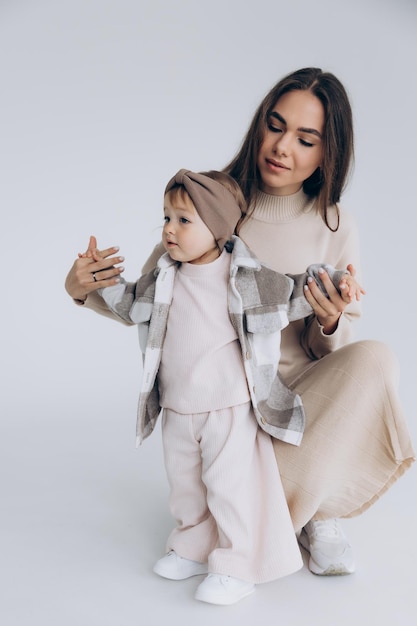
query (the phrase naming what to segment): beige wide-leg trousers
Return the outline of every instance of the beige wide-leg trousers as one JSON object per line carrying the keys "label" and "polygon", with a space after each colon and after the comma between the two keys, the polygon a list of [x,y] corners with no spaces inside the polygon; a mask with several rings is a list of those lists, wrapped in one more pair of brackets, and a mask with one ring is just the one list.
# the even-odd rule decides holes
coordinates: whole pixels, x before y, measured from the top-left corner
{"label": "beige wide-leg trousers", "polygon": [[167,542],[167,550],[174,549],[181,557],[208,563],[209,573],[225,574],[256,583],[266,582],[293,573],[302,567],[302,560],[281,482],[270,437],[259,428],[249,402],[229,409],[191,415],[183,415],[164,408],[162,425],[163,445],[166,469],[170,488],[170,509],[177,523]]}

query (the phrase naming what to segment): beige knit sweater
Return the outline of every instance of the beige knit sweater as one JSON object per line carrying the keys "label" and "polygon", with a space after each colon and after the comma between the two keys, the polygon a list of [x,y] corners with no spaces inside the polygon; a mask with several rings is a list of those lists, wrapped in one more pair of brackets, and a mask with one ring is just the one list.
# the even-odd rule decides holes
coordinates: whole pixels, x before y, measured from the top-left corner
{"label": "beige knit sweater", "polygon": [[[248,221],[242,225],[239,235],[258,257],[277,271],[294,274],[303,272],[307,266],[313,263],[327,263],[341,269],[352,263],[358,272],[356,276],[361,282],[358,235],[356,224],[352,215],[341,208],[340,227],[335,233],[327,227],[313,204],[301,190],[291,196],[274,196],[259,192],[254,211]],[[347,307],[340,319],[337,330],[330,336],[325,336],[315,318],[306,328],[304,320],[291,323],[283,332],[280,371],[288,384],[302,371],[311,364],[311,359],[319,358],[352,340],[352,320],[360,315],[360,303],[354,302]],[[336,222],[336,211],[332,210],[329,215]]]}

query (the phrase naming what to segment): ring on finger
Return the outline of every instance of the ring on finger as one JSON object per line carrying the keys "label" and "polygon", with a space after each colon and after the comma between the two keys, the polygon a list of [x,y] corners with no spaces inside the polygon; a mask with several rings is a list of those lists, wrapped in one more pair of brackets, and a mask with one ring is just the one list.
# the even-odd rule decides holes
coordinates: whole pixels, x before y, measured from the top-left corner
{"label": "ring on finger", "polygon": [[93,272],[92,275],[94,282],[97,282],[96,273],[97,272]]}

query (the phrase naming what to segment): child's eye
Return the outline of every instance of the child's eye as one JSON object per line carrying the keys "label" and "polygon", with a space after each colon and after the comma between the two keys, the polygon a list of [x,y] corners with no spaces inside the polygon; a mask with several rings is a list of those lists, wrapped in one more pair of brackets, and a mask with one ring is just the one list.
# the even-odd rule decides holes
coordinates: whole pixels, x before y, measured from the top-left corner
{"label": "child's eye", "polygon": [[164,223],[168,223],[170,220],[170,219],[168,216],[164,216]]}
{"label": "child's eye", "polygon": [[182,223],[183,224],[190,223],[188,219],[183,217],[182,216],[179,220],[181,224]]}

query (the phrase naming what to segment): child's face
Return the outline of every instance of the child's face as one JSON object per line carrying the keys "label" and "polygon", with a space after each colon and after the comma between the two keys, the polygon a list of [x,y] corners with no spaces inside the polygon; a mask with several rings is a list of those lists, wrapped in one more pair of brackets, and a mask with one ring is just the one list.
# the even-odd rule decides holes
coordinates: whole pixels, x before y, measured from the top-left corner
{"label": "child's face", "polygon": [[188,194],[179,194],[174,190],[167,193],[164,200],[164,223],[162,240],[165,249],[175,261],[197,264],[206,264],[216,259],[221,254],[213,235],[198,214]]}

